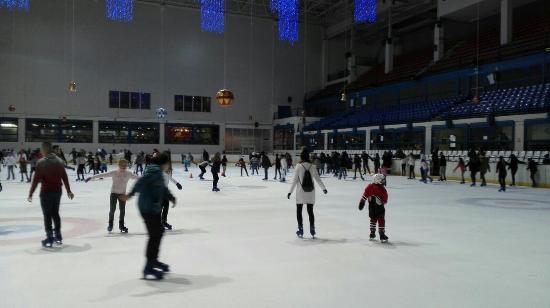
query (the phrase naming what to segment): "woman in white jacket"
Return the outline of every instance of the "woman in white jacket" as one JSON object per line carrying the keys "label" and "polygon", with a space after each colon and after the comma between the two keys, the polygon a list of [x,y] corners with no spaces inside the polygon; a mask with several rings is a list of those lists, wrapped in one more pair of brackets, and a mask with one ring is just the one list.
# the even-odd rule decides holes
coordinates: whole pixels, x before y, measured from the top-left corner
{"label": "woman in white jacket", "polygon": [[[316,236],[313,208],[315,201],[315,186],[312,179],[315,179],[318,185],[322,188],[324,193],[327,194],[327,190],[322,182],[315,166],[311,163],[308,150],[304,150],[301,154],[301,162],[295,166],[295,175],[289,192],[287,196],[288,200],[296,187],[297,220],[298,222],[298,230],[296,233],[299,238],[303,237],[303,226],[302,209],[304,204],[306,204],[310,225],[310,234],[314,237]],[[309,171],[311,183],[311,190],[308,191],[307,186],[304,190],[304,180],[306,177],[306,171]]]}

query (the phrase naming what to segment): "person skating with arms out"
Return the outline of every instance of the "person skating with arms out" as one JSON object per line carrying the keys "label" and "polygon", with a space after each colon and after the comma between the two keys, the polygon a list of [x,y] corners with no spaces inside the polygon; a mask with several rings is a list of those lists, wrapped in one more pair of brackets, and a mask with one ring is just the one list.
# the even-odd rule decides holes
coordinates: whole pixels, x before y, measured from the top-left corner
{"label": "person skating with arms out", "polygon": [[119,230],[123,233],[128,233],[128,229],[125,225],[125,210],[126,202],[121,198],[126,195],[127,184],[130,179],[137,179],[140,177],[128,170],[128,162],[124,159],[118,160],[118,170],[100,174],[87,178],[85,182],[111,177],[112,179],[112,183],[110,197],[110,207],[108,225],[107,231],[110,232],[113,230],[114,215],[118,201],[119,207]]}
{"label": "person skating with arms out", "polygon": [[[40,199],[44,220],[46,235],[46,239],[42,241],[42,246],[51,248],[54,241],[58,244],[62,244],[61,223],[61,219],[59,213],[59,207],[62,194],[62,186],[64,185],[70,200],[74,199],[74,195],[71,190],[66,172],[64,163],[53,151],[52,144],[48,142],[44,142],[41,147],[41,151],[44,157],[37,162],[35,174],[33,179],[27,201],[32,202],[33,194],[39,183],[41,184]],[[54,225],[52,229],[52,220]]]}
{"label": "person skating with arms out", "polygon": [[388,194],[384,186],[385,176],[382,174],[375,174],[373,178],[373,182],[367,186],[359,203],[359,210],[363,210],[367,201],[368,203],[369,214],[370,220],[370,239],[373,240],[376,236],[376,226],[378,223],[378,229],[381,242],[387,242],[388,238],[385,232],[385,205],[388,201]]}
{"label": "person skating with arms out", "polygon": [[296,188],[296,196],[297,214],[298,230],[296,233],[298,237],[303,238],[303,221],[302,214],[303,204],[307,205],[307,210],[309,218],[310,228],[310,235],[314,238],[316,234],[313,207],[315,203],[315,187],[313,180],[314,178],[325,194],[327,194],[327,190],[322,181],[316,169],[311,162],[309,157],[309,153],[307,150],[303,150],[300,156],[301,162],[296,165],[294,178],[287,197],[289,200],[295,188]]}
{"label": "person skating with arms out", "polygon": [[127,201],[136,194],[139,194],[138,203],[138,208],[146,226],[149,237],[146,252],[146,257],[147,261],[143,271],[143,278],[146,279],[151,276],[158,280],[163,279],[164,273],[169,271],[169,266],[163,263],[158,260],[159,250],[160,244],[165,230],[161,223],[161,217],[162,203],[165,198],[171,201],[174,207],[177,201],[168,188],[164,177],[170,166],[169,162],[170,158],[164,153],[151,159],[151,164],[146,168],[142,177],[138,179],[131,191],[128,195],[122,197],[122,201]]}

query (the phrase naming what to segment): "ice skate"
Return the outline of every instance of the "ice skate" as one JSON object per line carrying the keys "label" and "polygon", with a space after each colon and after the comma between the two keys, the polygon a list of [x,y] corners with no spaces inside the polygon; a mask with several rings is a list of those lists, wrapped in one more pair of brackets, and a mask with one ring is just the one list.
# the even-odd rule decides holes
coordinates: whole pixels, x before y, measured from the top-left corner
{"label": "ice skate", "polygon": [[316,232],[314,227],[311,227],[310,229],[310,233],[312,237],[312,239],[315,239],[316,235]]}
{"label": "ice skate", "polygon": [[385,235],[385,232],[379,232],[380,236],[380,239],[382,243],[387,243],[389,238]]}
{"label": "ice skate", "polygon": [[128,233],[128,228],[127,228],[124,226],[120,226],[119,228],[121,233]]}
{"label": "ice skate", "polygon": [[51,248],[53,244],[54,241],[53,238],[49,237],[41,241],[43,247],[46,248]]}
{"label": "ice skate", "polygon": [[113,229],[113,226],[111,225],[109,225],[107,229],[108,232],[111,233]]}
{"label": "ice skate", "polygon": [[296,234],[299,238],[303,238],[303,229],[301,226],[296,233]]}
{"label": "ice skate", "polygon": [[166,230],[172,230],[172,225],[171,225],[166,222],[165,223],[164,221],[163,226]]}
{"label": "ice skate", "polygon": [[168,264],[163,263],[159,261],[158,261],[153,264],[153,268],[156,269],[160,270],[165,273],[168,272],[170,272],[170,268]]}
{"label": "ice skate", "polygon": [[62,242],[63,238],[62,240],[62,235],[60,233],[56,233],[54,236],[53,240],[57,245],[61,245],[63,244]]}
{"label": "ice skate", "polygon": [[148,263],[145,267],[143,271],[143,279],[148,280],[149,280],[148,276],[153,276],[154,278],[154,280],[161,280],[165,277],[164,276],[163,272],[158,270],[154,268],[154,265]]}

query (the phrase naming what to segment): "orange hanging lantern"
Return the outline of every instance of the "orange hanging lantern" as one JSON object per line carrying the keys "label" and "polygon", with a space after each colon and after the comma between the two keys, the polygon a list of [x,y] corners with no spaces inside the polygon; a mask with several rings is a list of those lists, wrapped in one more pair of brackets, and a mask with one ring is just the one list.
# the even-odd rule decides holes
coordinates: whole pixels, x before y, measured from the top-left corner
{"label": "orange hanging lantern", "polygon": [[231,106],[234,100],[234,95],[230,90],[224,89],[222,89],[218,91],[216,95],[216,99],[220,106],[225,107]]}

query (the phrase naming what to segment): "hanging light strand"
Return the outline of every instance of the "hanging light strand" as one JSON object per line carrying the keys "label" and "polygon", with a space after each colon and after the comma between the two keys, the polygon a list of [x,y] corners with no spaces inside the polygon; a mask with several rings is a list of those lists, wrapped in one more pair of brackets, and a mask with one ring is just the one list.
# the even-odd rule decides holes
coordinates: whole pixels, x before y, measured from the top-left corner
{"label": "hanging light strand", "polygon": [[199,0],[200,4],[201,18],[201,29],[206,32],[220,33],[220,34],[224,32],[225,28],[224,16],[225,16],[225,0]]}
{"label": "hanging light strand", "polygon": [[299,4],[298,0],[271,0],[270,4],[270,8],[273,12],[277,14],[279,18],[278,25],[278,32],[279,40],[289,42],[293,44],[298,41],[298,30],[299,8]]}
{"label": "hanging light strand", "polygon": [[355,0],[354,19],[356,23],[365,23],[363,22],[371,23],[375,23],[377,19],[377,0]]}
{"label": "hanging light strand", "polygon": [[106,16],[109,20],[121,22],[132,22],[134,15],[134,0],[106,0]]}
{"label": "hanging light strand", "polygon": [[0,0],[0,8],[6,8],[11,10],[15,9],[20,10],[29,11],[30,5],[29,0]]}

